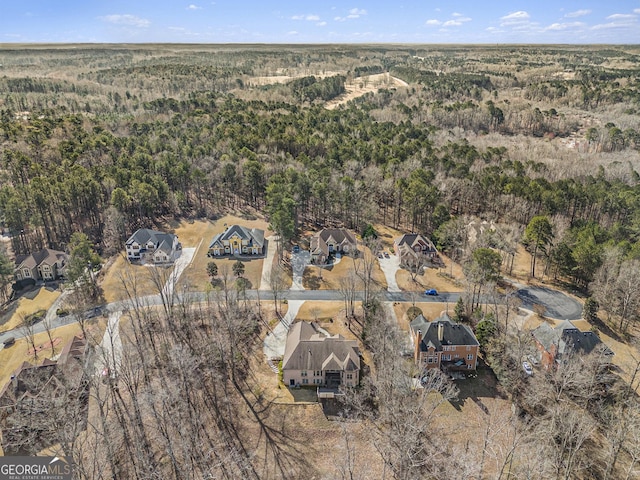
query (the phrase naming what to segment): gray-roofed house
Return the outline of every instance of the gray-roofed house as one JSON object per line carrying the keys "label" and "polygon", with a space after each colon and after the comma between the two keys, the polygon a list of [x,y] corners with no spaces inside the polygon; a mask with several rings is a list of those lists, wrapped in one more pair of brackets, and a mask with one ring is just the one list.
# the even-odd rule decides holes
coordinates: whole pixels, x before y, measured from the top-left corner
{"label": "gray-roofed house", "polygon": [[289,386],[312,385],[336,389],[342,386],[358,386],[360,367],[360,355],[357,341],[346,339],[340,335],[326,336],[318,331],[314,325],[308,322],[301,321],[293,324],[288,333],[282,365],[284,383]]}
{"label": "gray-roofed house", "polygon": [[138,229],[125,243],[127,257],[129,261],[151,262],[155,264],[162,264],[173,263],[181,247],[177,236],[173,234],[161,232],[149,229]]}
{"label": "gray-roofed house", "polygon": [[549,368],[574,353],[586,355],[599,349],[608,357],[612,356],[613,352],[603,343],[596,334],[590,331],[582,332],[570,320],[566,320],[555,327],[551,327],[548,323],[544,322],[532,332],[536,345],[541,354],[541,363],[544,368]]}
{"label": "gray-roofed house", "polygon": [[426,237],[420,234],[405,234],[394,240],[394,250],[403,265],[411,264],[413,259],[421,255],[428,261],[433,262],[439,260],[437,251],[432,241]]}
{"label": "gray-roofed house", "polygon": [[447,314],[443,312],[441,316],[430,322],[421,314],[410,323],[411,334],[414,344],[414,358],[416,365],[425,368],[441,368],[447,370],[476,370],[479,343],[469,326],[452,322]]}
{"label": "gray-roofed house", "polygon": [[16,257],[14,273],[17,280],[19,281],[30,278],[37,281],[39,280],[50,281],[55,280],[64,275],[64,271],[68,257],[66,253],[59,251],[46,248],[28,255],[21,255]]}
{"label": "gray-roofed house", "polygon": [[357,242],[355,236],[348,229],[326,229],[326,228],[312,235],[310,242],[311,263],[321,264],[326,263],[330,256],[337,252],[347,254],[357,252]]}
{"label": "gray-roofed house", "polygon": [[237,255],[262,255],[264,251],[264,230],[255,228],[251,229],[238,225],[232,225],[223,232],[216,235],[210,243],[208,255],[211,256]]}

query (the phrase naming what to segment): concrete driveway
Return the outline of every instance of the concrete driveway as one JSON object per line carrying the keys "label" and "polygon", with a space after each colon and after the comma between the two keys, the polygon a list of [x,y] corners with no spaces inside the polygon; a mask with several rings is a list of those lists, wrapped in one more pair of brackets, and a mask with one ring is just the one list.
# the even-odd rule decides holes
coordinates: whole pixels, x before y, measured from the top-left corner
{"label": "concrete driveway", "polygon": [[271,289],[269,281],[274,257],[277,251],[277,244],[278,236],[271,236],[267,238],[267,251],[266,256],[263,262],[263,266],[260,285],[258,290],[269,290]]}
{"label": "concrete driveway", "polygon": [[287,333],[297,314],[304,301],[296,300],[288,301],[288,308],[287,312],[276,326],[266,337],[263,344],[263,350],[267,359],[281,357],[284,355]]}
{"label": "concrete driveway", "polygon": [[396,274],[400,267],[400,262],[399,258],[395,255],[390,255],[389,259],[385,257],[381,258],[378,258],[379,264],[383,273],[384,273],[388,287],[387,290],[389,292],[402,292],[398,285],[396,281]]}
{"label": "concrete driveway", "polygon": [[171,298],[174,292],[174,289],[177,284],[179,278],[184,270],[191,262],[197,248],[192,247],[190,248],[183,248],[179,257],[175,260],[172,271],[166,283],[163,288],[163,293],[166,298]]}
{"label": "concrete driveway", "polygon": [[291,261],[293,276],[292,286],[291,286],[290,290],[299,290],[297,291],[305,290],[303,286],[303,276],[305,268],[310,264],[310,252],[302,250],[300,252],[291,254]]}

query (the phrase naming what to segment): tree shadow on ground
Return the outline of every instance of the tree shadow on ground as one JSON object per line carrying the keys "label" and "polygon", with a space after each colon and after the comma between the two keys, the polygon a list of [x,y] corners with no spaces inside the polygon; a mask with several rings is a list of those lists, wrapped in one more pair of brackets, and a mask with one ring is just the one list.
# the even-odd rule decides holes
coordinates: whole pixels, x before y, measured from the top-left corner
{"label": "tree shadow on ground", "polygon": [[453,381],[459,390],[459,393],[456,399],[450,401],[451,405],[459,411],[461,410],[468,398],[475,403],[486,413],[488,413],[488,409],[482,401],[482,398],[507,398],[503,391],[500,389],[497,378],[491,369],[482,361],[479,359],[475,377],[472,372],[467,372],[467,378]]}
{"label": "tree shadow on ground", "polygon": [[303,275],[303,286],[308,289],[317,290],[321,288],[322,280],[318,275],[309,272],[309,269],[306,269]]}
{"label": "tree shadow on ground", "polygon": [[622,336],[617,332],[612,329],[610,325],[609,325],[604,321],[598,317],[594,317],[589,323],[593,325],[600,331],[604,333],[608,336],[619,342],[624,342],[629,339],[625,337],[627,336]]}

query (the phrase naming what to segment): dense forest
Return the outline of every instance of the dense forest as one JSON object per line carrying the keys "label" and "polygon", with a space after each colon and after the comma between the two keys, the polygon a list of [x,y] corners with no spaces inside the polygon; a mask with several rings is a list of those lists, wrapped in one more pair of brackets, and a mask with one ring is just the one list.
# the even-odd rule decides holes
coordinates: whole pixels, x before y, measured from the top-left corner
{"label": "dense forest", "polygon": [[[74,46],[7,48],[0,50],[0,226],[11,235],[13,255],[44,247],[67,249],[73,233],[83,231],[103,257],[120,252],[123,240],[138,227],[160,226],[174,218],[216,218],[229,211],[253,211],[265,215],[274,231],[288,241],[294,239],[302,226],[344,226],[360,232],[373,223],[429,235],[450,258],[464,264],[469,283],[488,284],[489,277],[473,276],[482,259],[466,249],[466,226],[473,218],[497,222],[501,227],[480,246],[502,251],[505,272],[520,243],[533,254],[532,275],[563,282],[600,304],[625,335],[640,318],[640,306],[627,295],[640,261],[640,49],[633,47],[557,47],[281,46]],[[273,420],[262,424],[260,394],[250,398],[249,343],[236,364],[234,341],[249,339],[260,326],[254,311],[239,302],[225,302],[213,310],[158,314],[139,311],[131,327],[132,349],[126,356],[130,392],[112,403],[123,433],[92,437],[110,469],[125,478],[142,478],[150,466],[184,479],[191,463],[201,469],[195,476],[289,478],[315,471],[308,465],[296,466],[295,447],[272,436]],[[521,478],[615,478],[619,454],[626,473],[640,460],[639,443],[628,433],[637,430],[639,408],[630,388],[620,388],[604,398],[596,395],[607,381],[598,362],[581,372],[559,369],[556,380],[561,392],[534,382],[528,388],[509,371],[518,370],[520,359],[503,338],[482,343],[483,352],[519,408],[519,420],[504,418],[505,424],[523,424],[509,439],[514,450],[495,454],[498,479],[507,469]],[[401,338],[378,311],[369,319],[391,339],[373,336],[368,340],[378,374],[347,402],[356,417],[370,420],[380,455],[394,478],[486,478],[472,466],[487,453],[464,451],[453,443],[428,443],[405,425],[415,409],[436,408],[427,394],[417,399],[408,386],[394,384]],[[182,411],[192,438],[173,444],[181,426],[166,418],[163,408],[185,394],[196,410],[208,411],[221,440],[200,429],[189,408]],[[258,470],[239,431],[247,427],[235,408],[258,420],[267,474]],[[388,73],[408,86],[382,86],[376,91],[349,98],[346,84],[367,84],[370,75]],[[169,428],[162,438],[148,439],[140,410]],[[160,365],[165,352],[155,349],[162,342],[186,353],[181,362]],[[185,372],[189,364],[215,366],[216,376],[193,380]],[[193,336],[181,337],[174,328],[177,321],[203,325]],[[152,400],[158,389],[152,378],[159,372],[159,379],[171,379],[163,400]],[[612,456],[589,457],[597,444],[595,431]],[[217,346],[208,345],[205,333],[214,328],[224,331]],[[435,377],[432,388],[447,398],[455,393]],[[151,444],[164,444],[171,458],[157,459]],[[556,433],[558,449],[534,441]],[[576,416],[573,405],[594,412],[594,418]],[[534,449],[529,457],[521,451],[513,465],[516,445]],[[362,475],[342,469],[342,478],[366,478]],[[400,406],[393,390],[411,398]],[[325,103],[345,98],[337,108],[327,109]],[[190,457],[200,441],[208,449]],[[429,416],[415,420],[427,429]],[[485,446],[495,425],[487,425]],[[229,458],[208,458],[222,450]],[[152,332],[144,326],[153,321],[158,328]],[[367,404],[374,391],[379,403]],[[231,409],[229,396],[241,403]],[[12,282],[9,270],[2,282]]]}

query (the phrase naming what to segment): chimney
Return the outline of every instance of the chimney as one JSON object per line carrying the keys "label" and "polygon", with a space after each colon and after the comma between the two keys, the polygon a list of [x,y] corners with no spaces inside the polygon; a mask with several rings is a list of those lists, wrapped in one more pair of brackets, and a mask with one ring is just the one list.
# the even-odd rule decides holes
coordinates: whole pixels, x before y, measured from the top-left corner
{"label": "chimney", "polygon": [[440,322],[439,324],[438,322],[438,341],[441,342],[443,341],[444,331],[444,324]]}
{"label": "chimney", "polygon": [[422,341],[422,334],[421,330],[417,330],[414,341],[415,341],[414,350],[414,360],[416,364],[419,364],[420,356],[420,345]]}

